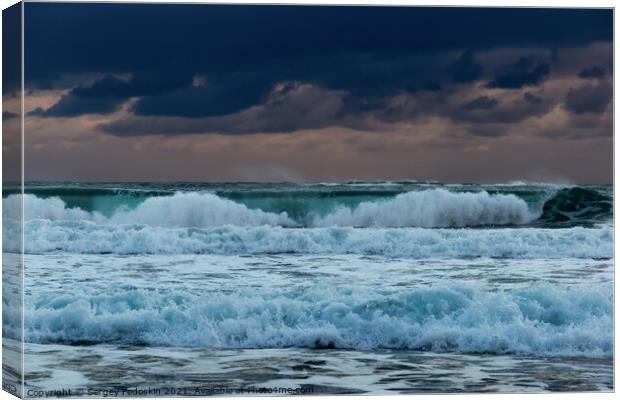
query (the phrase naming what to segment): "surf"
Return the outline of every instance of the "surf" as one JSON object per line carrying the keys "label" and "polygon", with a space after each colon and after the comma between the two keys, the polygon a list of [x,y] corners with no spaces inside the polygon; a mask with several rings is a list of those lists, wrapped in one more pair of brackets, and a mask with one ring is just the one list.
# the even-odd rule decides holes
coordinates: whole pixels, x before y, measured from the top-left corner
{"label": "surf", "polygon": [[[221,254],[225,255],[286,253],[293,254],[352,254],[381,255],[389,257],[407,257],[416,259],[469,257],[516,258],[607,258],[613,257],[613,231],[612,227],[588,228],[578,227],[559,229],[508,228],[498,229],[467,229],[381,228],[305,228],[295,229],[267,226],[240,227],[231,225],[207,228],[166,228],[135,224],[125,225],[103,225],[88,221],[53,221],[40,219],[27,221],[24,227],[24,249],[26,253],[35,254],[62,252],[89,254]],[[19,238],[19,224],[4,223],[4,238]],[[4,251],[20,251],[20,240],[4,240]]]}
{"label": "surf", "polygon": [[[87,296],[79,292],[56,296],[43,292],[34,294],[26,303],[25,340],[34,343],[92,344],[100,343],[157,346],[222,348],[227,349],[252,348],[330,348],[363,350],[390,349],[505,354],[532,354],[540,356],[570,356],[607,357],[613,354],[612,286],[597,287],[585,285],[563,288],[545,284],[537,284],[531,287],[494,291],[487,291],[468,284],[439,285],[413,289],[370,290],[357,287],[319,288],[280,290],[239,290],[228,293],[211,293],[205,297],[179,290],[151,291],[142,289],[109,291],[98,295]],[[16,321],[6,320],[4,328],[10,333],[19,331]]]}
{"label": "surf", "polygon": [[[221,214],[227,208],[240,210],[238,204],[250,210],[278,215],[285,214],[289,220],[280,219],[278,225],[299,227],[334,226],[375,226],[472,227],[526,225],[545,227],[591,226],[611,221],[613,214],[613,198],[611,186],[597,185],[577,186],[521,182],[502,184],[447,184],[423,182],[351,182],[324,184],[260,183],[222,183],[216,184],[182,183],[160,184],[156,183],[100,184],[93,183],[73,184],[64,183],[38,184],[30,183],[25,186],[26,203],[39,199],[49,202],[49,208],[56,208],[55,199],[61,200],[67,210],[81,210],[91,214],[87,219],[95,220],[97,215],[109,218],[124,211],[129,222],[140,222],[127,214],[151,199],[157,199],[158,204],[170,203],[167,207],[180,213],[200,214],[200,210],[187,210],[188,207],[212,208]],[[11,204],[10,199],[16,197],[21,189],[9,187],[4,192],[5,205],[15,210],[20,210],[19,204]],[[228,221],[215,219],[206,225],[238,223],[233,219]],[[44,212],[42,204],[27,205],[26,213],[34,214],[28,209],[38,207],[38,212]],[[189,205],[191,196],[204,196],[200,202]],[[149,224],[166,225],[150,218]],[[63,218],[62,213],[48,218]]]}
{"label": "surf", "polygon": [[414,191],[400,194],[390,200],[374,202],[363,202],[354,208],[340,207],[326,216],[316,218],[312,225],[317,226],[389,227],[424,227],[428,228],[449,227],[468,227],[502,225],[521,225],[535,220],[540,214],[531,211],[525,201],[512,194],[498,194],[492,195],[485,191],[475,192],[452,192],[445,189],[433,189],[421,191]]}

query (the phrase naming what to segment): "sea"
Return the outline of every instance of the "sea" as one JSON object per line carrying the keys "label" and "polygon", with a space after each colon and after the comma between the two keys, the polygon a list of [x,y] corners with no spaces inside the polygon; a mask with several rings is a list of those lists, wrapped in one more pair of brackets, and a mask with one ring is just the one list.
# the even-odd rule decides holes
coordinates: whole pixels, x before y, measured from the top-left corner
{"label": "sea", "polygon": [[[24,197],[24,379],[28,397],[53,397],[64,390],[81,397],[134,396],[365,394],[488,392],[613,391],[613,186],[514,182],[498,184],[451,184],[423,181],[352,181],[340,183],[105,183],[27,182]],[[8,185],[3,189],[3,252],[7,255],[19,253],[20,187]],[[19,358],[21,331],[19,312],[4,312],[4,359]],[[4,310],[18,310],[19,296],[3,292]],[[17,378],[15,370],[4,368],[5,379]]]}

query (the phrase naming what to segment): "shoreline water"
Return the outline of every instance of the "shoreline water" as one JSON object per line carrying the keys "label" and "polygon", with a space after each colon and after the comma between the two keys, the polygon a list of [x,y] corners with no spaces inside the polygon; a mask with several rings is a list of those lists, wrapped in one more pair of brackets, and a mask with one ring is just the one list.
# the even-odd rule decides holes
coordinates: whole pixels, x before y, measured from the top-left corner
{"label": "shoreline water", "polygon": [[[131,395],[129,391],[137,390],[142,397],[154,396],[267,395],[291,394],[331,395],[338,394],[376,394],[453,393],[505,393],[520,392],[533,393],[575,391],[584,392],[611,392],[613,388],[613,359],[568,358],[560,357],[543,358],[511,355],[465,354],[386,350],[380,351],[286,349],[250,349],[228,350],[170,348],[100,345],[90,346],[40,345],[27,344],[26,348],[27,390],[71,390],[85,397],[102,397],[104,391],[116,391],[120,397]],[[280,389],[298,391],[293,393],[276,393]]]}

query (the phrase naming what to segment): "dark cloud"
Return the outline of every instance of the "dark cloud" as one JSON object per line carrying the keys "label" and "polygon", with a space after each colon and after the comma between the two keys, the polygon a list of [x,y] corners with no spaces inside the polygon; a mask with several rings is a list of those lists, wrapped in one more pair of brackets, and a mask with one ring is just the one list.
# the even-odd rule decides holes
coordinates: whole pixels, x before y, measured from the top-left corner
{"label": "dark cloud", "polygon": [[14,118],[15,118],[19,115],[18,114],[7,111],[3,111],[2,114],[2,119],[3,121],[8,120]]}
{"label": "dark cloud", "polygon": [[[505,105],[485,95],[461,107],[445,105],[455,92],[475,86],[461,84],[485,80],[491,88],[512,89],[538,85],[551,73],[545,60],[525,57],[499,71],[494,68],[500,61],[481,61],[495,48],[522,53],[522,49],[543,48],[556,52],[612,39],[612,10],[562,9],[393,7],[324,7],[231,5],[28,3],[26,17],[26,80],[29,89],[50,88],[68,90],[51,108],[32,110],[30,116],[73,117],[88,113],[104,114],[116,111],[131,98],[130,117],[100,127],[103,131],[122,136],[156,133],[169,134],[216,132],[233,134],[289,131],[337,125],[368,129],[367,119],[390,123],[411,121],[425,114],[447,117],[460,122],[487,124],[519,121],[549,109],[535,95],[526,94],[518,103]],[[86,86],[66,78],[81,74],[103,77]]]}
{"label": "dark cloud", "polygon": [[474,61],[474,55],[472,51],[467,51],[462,55],[456,63],[451,66],[452,75],[452,79],[454,82],[461,83],[473,81],[478,79],[482,74],[482,66]]}
{"label": "dark cloud", "polygon": [[365,128],[353,119],[348,119],[347,115],[341,112],[344,103],[342,94],[319,87],[295,82],[288,82],[277,87],[271,91],[263,104],[243,110],[235,114],[231,114],[198,118],[188,118],[152,116],[148,117],[137,115],[121,120],[100,125],[99,129],[107,133],[117,136],[148,135],[152,134],[167,135],[200,133],[208,132],[226,134],[287,133],[302,129],[316,129],[334,125],[355,126],[360,129]]}
{"label": "dark cloud", "polygon": [[439,91],[443,89],[443,87],[440,82],[434,81],[427,81],[422,84],[422,90],[430,91],[435,92]]}
{"label": "dark cloud", "polygon": [[84,98],[106,98],[125,99],[136,96],[144,96],[153,95],[174,90],[180,87],[190,84],[192,81],[192,74],[181,70],[162,70],[156,71],[151,70],[147,71],[140,71],[127,80],[108,75],[87,87],[80,86],[71,91],[75,95]]}
{"label": "dark cloud", "polygon": [[46,111],[46,110],[41,107],[36,107],[36,108],[32,110],[25,114],[28,116],[41,117],[45,117]]}
{"label": "dark cloud", "polygon": [[544,100],[540,97],[530,92],[526,92],[523,97],[524,101],[534,104],[541,104],[543,101]]}
{"label": "dark cloud", "polygon": [[462,109],[467,110],[487,109],[491,109],[497,106],[498,104],[497,100],[494,99],[487,96],[481,96],[461,106]]}
{"label": "dark cloud", "polygon": [[[262,103],[232,114],[203,117],[151,116],[136,115],[101,125],[98,129],[116,136],[196,134],[200,133],[239,134],[273,133],[289,133],[302,130],[337,126],[369,131],[381,131],[388,124],[403,122],[413,122],[421,118],[433,116],[450,119],[458,124],[467,124],[473,135],[500,136],[507,132],[506,125],[548,112],[553,104],[540,104],[522,99],[504,104],[489,96],[481,96],[460,106],[449,106],[446,102],[446,94],[441,92],[424,92],[422,96],[418,94],[404,94],[397,99],[378,97],[357,97],[341,91],[334,91],[323,87],[297,82],[289,82],[275,86]],[[470,124],[503,126],[502,130],[476,129]]]}
{"label": "dark cloud", "polygon": [[444,54],[375,54],[342,54],[325,57],[316,57],[309,59],[304,57],[287,62],[285,66],[281,65],[270,67],[260,75],[265,76],[273,76],[275,81],[290,80],[296,80],[308,82],[337,90],[343,90],[357,96],[376,97],[383,97],[390,96],[403,92],[414,93],[420,91],[437,91],[443,77],[441,71],[450,60]]}
{"label": "dark cloud", "polygon": [[197,86],[190,85],[178,90],[156,96],[144,97],[135,105],[134,112],[138,115],[149,116],[149,115],[195,117],[203,117],[230,114],[260,103],[268,93],[274,84],[268,77],[254,76],[235,75],[225,77],[225,79],[213,80],[209,77],[204,78],[204,82]]}
{"label": "dark cloud", "polygon": [[579,77],[585,79],[604,79],[606,75],[606,71],[603,67],[599,66],[592,66],[592,67],[581,70],[579,74]]}
{"label": "dark cloud", "polygon": [[497,74],[494,79],[487,84],[487,87],[492,88],[517,89],[527,86],[534,86],[540,84],[545,77],[549,74],[550,70],[549,66],[546,64],[538,64],[534,66],[531,57],[523,57],[513,64],[504,72]]}
{"label": "dark cloud", "polygon": [[414,93],[423,91],[434,92],[443,89],[438,74],[445,62],[442,56],[434,55],[397,56],[361,55],[352,55],[344,54],[331,57],[293,60],[285,64],[273,64],[260,66],[250,70],[204,75],[204,84],[199,86],[188,85],[177,90],[154,96],[143,96],[136,104],[134,111],[137,115],[152,116],[175,116],[196,118],[230,114],[248,107],[261,104],[271,89],[279,83],[289,81],[300,81],[336,90],[347,91],[349,110],[366,111],[373,107],[381,107],[389,97],[403,92]]}
{"label": "dark cloud", "polygon": [[413,54],[486,49],[494,47],[538,46],[552,48],[582,45],[596,41],[612,41],[612,10],[594,9],[453,8],[417,7],[361,7],[339,6],[322,7],[253,5],[123,4],[87,4],[31,3],[26,6],[26,34],[28,38],[26,76],[30,82],[68,73],[98,72],[111,73],[145,70],[155,66],[173,68],[186,67],[196,71],[223,72],[303,57],[327,57],[340,54]]}
{"label": "dark cloud", "polygon": [[560,62],[559,61],[558,51],[557,48],[552,48],[551,51],[551,61],[554,63]]}
{"label": "dark cloud", "polygon": [[[438,106],[440,115],[445,115],[455,122],[460,123],[469,124],[467,130],[472,134],[482,136],[500,136],[506,134],[508,124],[513,124],[518,123],[528,118],[542,115],[548,112],[555,105],[552,103],[534,102],[526,100],[525,98],[509,101],[500,102],[487,96],[483,96],[452,110],[445,107]],[[493,126],[484,128],[484,125]],[[501,126],[503,129],[496,129]]]}
{"label": "dark cloud", "polygon": [[53,117],[73,117],[85,114],[107,114],[116,111],[120,106],[121,102],[116,98],[110,98],[82,97],[71,93],[61,97],[57,103],[45,110],[39,107],[28,113],[30,116]]}
{"label": "dark cloud", "polygon": [[467,133],[472,136],[477,136],[487,138],[495,138],[503,136],[507,134],[506,126],[501,123],[496,123],[494,122],[492,123],[476,125],[471,125],[467,126]]}
{"label": "dark cloud", "polygon": [[571,88],[566,96],[565,103],[567,109],[576,114],[592,113],[597,114],[603,113],[606,109],[612,97],[612,90],[609,85],[601,83],[597,85],[588,85],[577,88]]}
{"label": "dark cloud", "polygon": [[92,113],[97,114],[106,114],[118,110],[122,103],[132,97],[154,95],[172,90],[192,82],[192,75],[179,71],[160,71],[156,73],[152,71],[139,72],[127,81],[113,76],[106,76],[89,86],[79,86],[74,88],[68,93],[62,96],[58,102],[46,110],[37,109],[28,114],[48,117],[69,117]]}

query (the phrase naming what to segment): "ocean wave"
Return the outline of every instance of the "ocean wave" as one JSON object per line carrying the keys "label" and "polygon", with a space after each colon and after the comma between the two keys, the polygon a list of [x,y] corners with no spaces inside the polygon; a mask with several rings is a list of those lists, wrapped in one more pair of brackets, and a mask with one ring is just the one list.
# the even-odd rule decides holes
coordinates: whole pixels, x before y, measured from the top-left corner
{"label": "ocean wave", "polygon": [[490,195],[487,191],[475,192],[453,192],[443,189],[431,189],[433,190],[416,191],[399,194],[391,200],[371,202],[363,202],[353,209],[346,207],[341,207],[326,216],[316,218],[313,225],[318,226],[392,227],[459,227],[524,224],[534,220],[541,214],[530,211],[526,202],[512,194],[502,194]]}
{"label": "ocean wave", "polygon": [[[26,302],[25,337],[27,342],[76,344],[106,343],[160,346],[226,348],[328,348],[373,349],[379,348],[488,353],[605,357],[613,355],[613,303],[611,287],[582,287],[560,288],[549,285],[499,291],[484,291],[472,285],[446,285],[413,289],[370,291],[353,287],[292,289],[288,291],[263,291],[249,290],[230,293],[211,293],[202,297],[182,291],[128,290],[89,296],[79,291],[69,294],[38,294]],[[18,331],[18,324],[5,319],[5,331]]]}
{"label": "ocean wave", "polygon": [[[61,221],[89,221],[99,224],[115,225],[132,224],[141,224],[157,227],[205,227],[226,225],[249,226],[269,225],[274,226],[292,226],[297,225],[284,213],[271,213],[255,209],[250,209],[244,205],[209,193],[197,193],[193,192],[185,193],[178,192],[170,196],[160,196],[147,198],[136,207],[132,208],[120,206],[109,218],[96,211],[88,212],[78,208],[68,208],[62,200],[56,197],[46,198],[40,198],[31,194],[24,194],[24,217],[26,221],[38,220]],[[20,202],[20,196],[12,195],[3,200],[3,216],[8,219],[19,219]]]}
{"label": "ocean wave", "polygon": [[[364,202],[353,208],[341,206],[324,216],[315,215],[304,225],[317,227],[332,226],[376,227],[460,227],[490,225],[523,224],[534,220],[539,215],[530,211],[526,202],[514,195],[490,194],[486,192],[458,193],[442,189],[433,189],[400,194],[390,199]],[[134,208],[120,206],[111,216],[107,217],[96,211],[90,212],[77,208],[69,208],[59,197],[41,198],[31,194],[24,194],[25,220],[43,219],[53,221],[72,220],[92,221],[101,224],[143,224],[155,227],[206,227],[227,225],[248,226],[266,225],[292,227],[303,224],[295,221],[284,211],[278,213],[249,208],[245,205],[210,193],[180,192],[170,196],[149,197]],[[19,217],[10,214],[11,210],[19,210],[19,196],[12,195],[4,200],[5,216],[11,218]]]}
{"label": "ocean wave", "polygon": [[[541,192],[497,193],[483,191],[451,191],[439,188],[387,194],[383,192],[358,196],[348,191],[340,191],[335,194],[298,191],[277,194],[270,192],[232,192],[225,195],[201,192],[178,192],[163,196],[139,197],[109,196],[80,198],[78,205],[69,206],[60,197],[38,197],[33,194],[24,194],[25,220],[74,221],[88,221],[102,225],[143,225],[166,228],[204,228],[230,225],[243,226],[321,227],[394,228],[410,227],[443,228],[521,226],[563,228],[578,226],[589,227],[608,222],[613,218],[613,200],[607,190],[574,187]],[[3,199],[3,218],[20,220],[21,195],[10,195]]]}
{"label": "ocean wave", "polygon": [[536,222],[547,225],[566,226],[578,221],[604,222],[613,220],[613,202],[610,197],[597,191],[576,187],[564,188],[558,191],[544,204],[542,214]]}
{"label": "ocean wave", "polygon": [[[608,226],[596,228],[535,229],[531,228],[478,229],[370,228],[366,229],[346,228],[305,228],[293,229],[265,226],[249,227],[227,226],[207,228],[166,228],[143,225],[103,225],[88,221],[54,221],[38,219],[25,222],[25,252],[32,254],[54,252],[132,254],[256,254],[288,253],[309,254],[355,254],[382,255],[392,257],[433,258],[487,257],[510,258],[607,258],[613,257],[613,228]],[[4,223],[4,251],[17,251],[20,243],[9,240],[20,236],[10,229],[19,229],[18,224]]]}

